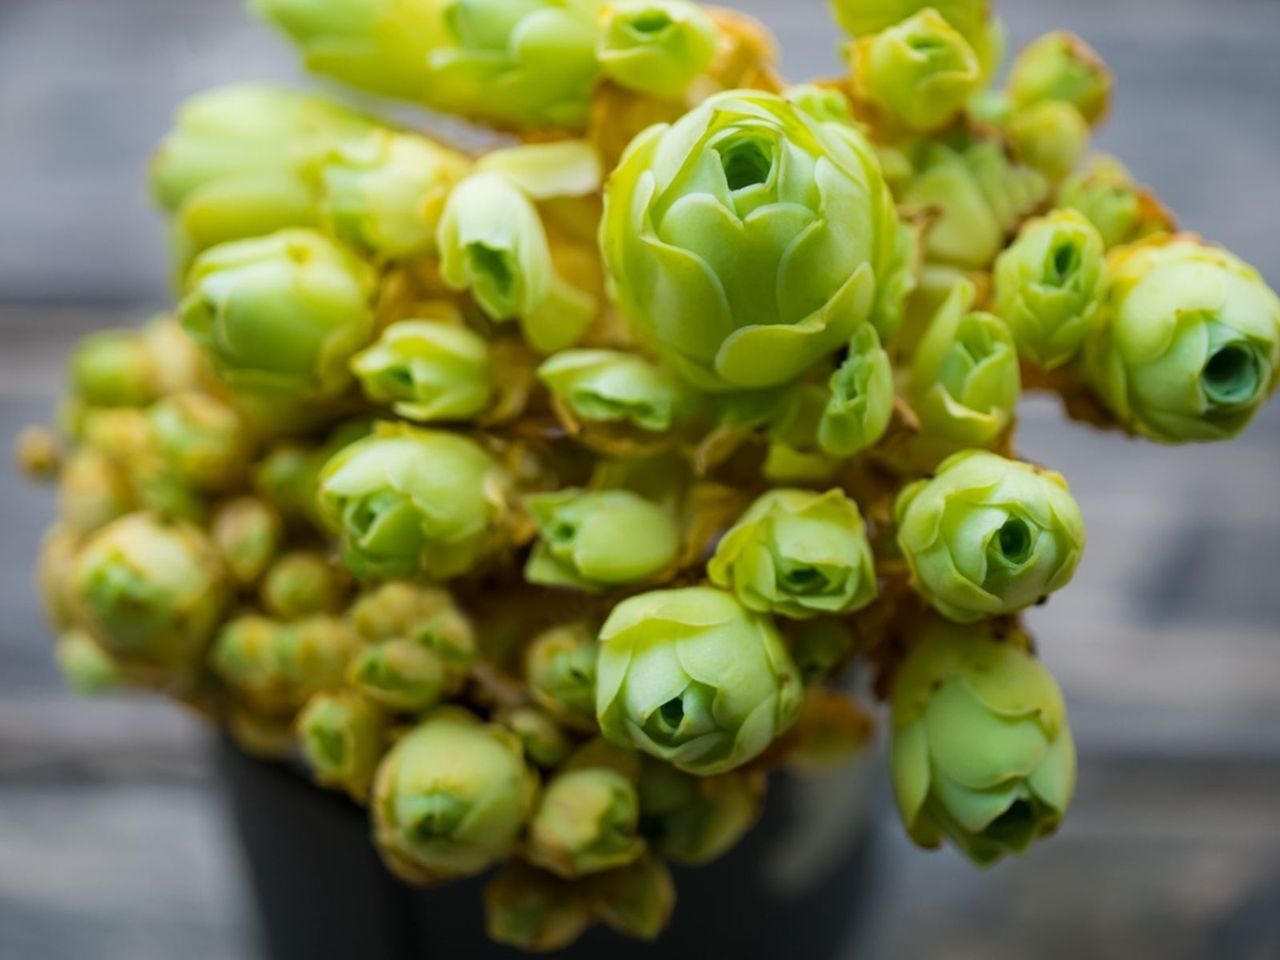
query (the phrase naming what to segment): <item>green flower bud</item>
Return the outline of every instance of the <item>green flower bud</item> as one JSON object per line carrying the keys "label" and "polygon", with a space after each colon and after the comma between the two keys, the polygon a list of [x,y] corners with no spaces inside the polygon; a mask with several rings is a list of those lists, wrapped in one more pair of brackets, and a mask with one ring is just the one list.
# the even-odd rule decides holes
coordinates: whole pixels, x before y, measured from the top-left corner
{"label": "green flower bud", "polygon": [[967,281],[959,281],[934,317],[913,358],[908,393],[925,441],[939,441],[948,448],[990,446],[1012,423],[1021,389],[1021,377],[1016,346],[1010,330],[1000,318],[984,312],[971,312],[975,288]]}
{"label": "green flower bud", "polygon": [[297,720],[297,732],[303,755],[317,783],[328,788],[344,790],[358,801],[364,801],[368,796],[377,766],[384,753],[386,740],[386,724],[381,712],[358,696],[346,692],[317,694],[310,699]]}
{"label": "green flower bud", "polygon": [[211,544],[198,529],[184,524],[167,524],[145,514],[132,514],[107,526],[87,541],[76,562],[71,581],[81,624],[108,655],[127,669],[182,675],[195,668],[222,615],[226,598],[222,567]]}
{"label": "green flower bud", "polygon": [[397,415],[419,422],[473,419],[488,407],[493,393],[488,345],[484,339],[464,327],[423,320],[408,320],[393,324],[384,331],[379,341],[353,359],[352,368],[368,397],[375,402],[390,405]]}
{"label": "green flower bud", "polygon": [[1072,172],[1084,157],[1090,142],[1090,132],[1087,122],[1073,105],[1059,101],[1045,101],[1015,112],[1009,122],[1007,133],[1016,154],[1028,167],[1039,172],[1052,181],[1059,181]]}
{"label": "green flower bud", "polygon": [[1076,781],[1075,751],[1061,691],[1047,671],[1026,650],[1022,637],[999,642],[983,626],[965,628],[939,624],[912,648],[897,673],[893,694],[890,764],[899,811],[913,840],[924,847],[937,847],[946,836],[973,861],[988,865],[1006,854],[1022,852],[1036,839],[1054,832],[1068,808]]}
{"label": "green flower bud", "polygon": [[562,877],[574,878],[622,867],[636,860],[645,848],[637,833],[639,818],[639,801],[635,785],[620,773],[605,767],[570,770],[553,778],[545,789],[530,824],[527,854],[531,862]]}
{"label": "green flower bud", "polygon": [[158,397],[157,368],[141,336],[132,329],[94,333],[82,339],[76,346],[71,356],[69,373],[70,389],[77,398],[92,407],[143,407]]}
{"label": "green flower bud", "polygon": [[206,394],[196,393],[180,393],[165,398],[150,408],[148,415],[157,450],[168,469],[182,482],[203,491],[222,492],[241,486],[249,464],[251,445],[243,421],[232,407]]}
{"label": "green flower bud", "polygon": [[512,860],[504,865],[487,885],[484,894],[487,933],[494,942],[531,952],[547,953],[566,948],[578,940],[591,924],[593,911],[591,901],[579,884],[537,869],[519,860]]}
{"label": "green flower bud", "polygon": [[183,329],[176,316],[162,315],[151,320],[141,334],[156,371],[156,382],[160,393],[164,395],[198,391],[207,387],[211,379],[209,369],[199,348]]}
{"label": "green flower bud", "polygon": [[857,505],[838,489],[821,494],[797,490],[773,490],[758,499],[721,541],[707,569],[711,583],[734,592],[745,606],[755,611],[774,613],[794,619],[807,619],[816,615],[850,613],[868,606],[878,594],[873,558],[863,519]]}
{"label": "green flower bud", "polygon": [[407,640],[435,655],[444,671],[443,689],[447,696],[458,692],[477,657],[477,645],[473,627],[444,591],[401,581],[383,585],[361,597],[351,609],[351,621],[366,640],[376,643],[392,640]]}
{"label": "green flower bud", "polygon": [[997,260],[994,275],[994,309],[1011,331],[1021,356],[1050,371],[1071,361],[1080,352],[1096,311],[1102,283],[1105,252],[1102,236],[1084,216],[1072,210],[1060,210],[1025,224],[1018,238]]}
{"label": "green flower bud", "polygon": [[632,493],[620,490],[593,492],[570,489],[527,497],[524,502],[541,534],[525,568],[525,580],[536,585],[565,587],[592,592],[651,580],[674,565],[680,546],[680,532],[670,512]]}
{"label": "green flower bud", "polygon": [[59,512],[65,523],[77,532],[85,534],[94,532],[134,510],[135,500],[127,476],[110,458],[90,447],[81,447],[69,457],[60,472],[58,494]]}
{"label": "green flower bud", "polygon": [[556,354],[545,361],[538,370],[538,377],[558,399],[567,405],[574,418],[593,423],[624,423],[648,432],[667,433],[687,413],[693,401],[689,395],[668,371],[635,355],[613,350],[568,350]]}
{"label": "green flower bud", "polygon": [[327,230],[342,241],[365,252],[394,259],[405,259],[434,253],[436,232],[446,199],[453,186],[467,174],[470,164],[466,157],[424,137],[379,130],[359,140],[349,140],[331,149],[320,165],[321,196],[320,217]]}
{"label": "green flower bud", "polygon": [[253,0],[253,9],[287,33],[301,49],[308,69],[366,91],[412,100],[435,110],[506,125],[575,127],[585,125],[597,69],[594,46],[597,0]]}
{"label": "green flower bud", "polygon": [[878,444],[887,431],[894,410],[894,378],[890,360],[873,326],[863,325],[853,336],[846,359],[829,380],[829,396],[818,426],[817,441],[823,451],[833,457],[848,458]]}
{"label": "green flower bud", "polygon": [[298,519],[307,512],[303,490],[307,485],[307,477],[314,452],[303,446],[295,444],[283,444],[270,450],[254,467],[253,486],[256,491],[285,517],[292,521]]}
{"label": "green flower bud", "polygon": [[228,622],[219,633],[210,658],[212,670],[255,710],[268,714],[287,713],[298,710],[316,693],[341,688],[348,664],[357,651],[359,641],[354,633],[342,620],[331,617],[318,617],[292,624],[286,624],[258,616],[243,616]]}
{"label": "green flower bud", "polygon": [[232,387],[284,392],[310,397],[330,397],[342,392],[351,380],[347,365],[351,357],[370,340],[374,329],[371,305],[375,277],[369,268],[343,248],[319,234],[305,230],[288,230],[269,236],[216,246],[198,257],[188,278],[188,295],[181,307],[183,327],[210,359],[222,379]]}
{"label": "green flower bud", "polygon": [[799,110],[818,122],[838,124],[853,127],[858,127],[848,95],[838,87],[812,83],[791,85],[783,93],[784,97]]}
{"label": "green flower bud", "polygon": [[685,774],[664,763],[652,762],[645,765],[639,784],[641,808],[641,831],[656,852],[666,859],[687,866],[706,865],[718,859],[735,846],[758,820],[762,811],[766,778],[759,772],[736,772],[714,777],[696,777]]}
{"label": "green flower bud", "polygon": [[550,712],[536,707],[514,707],[499,713],[495,720],[516,735],[522,743],[526,757],[535,765],[545,770],[553,769],[563,763],[572,751],[572,743]]}
{"label": "green flower bud", "polygon": [[1049,194],[1049,184],[1039,172],[1011,163],[1001,144],[983,140],[959,149],[936,142],[926,146],[917,166],[919,172],[905,185],[900,199],[902,207],[909,212],[928,212],[933,218],[926,235],[925,248],[928,259],[966,269],[986,270],[1025,217],[1044,203]]}
{"label": "green flower bud", "polygon": [[851,48],[853,85],[859,96],[868,101],[894,121],[918,132],[928,132],[945,126],[958,117],[966,103],[983,83],[983,71],[977,55],[966,39],[933,8],[928,8],[881,32],[858,40]]}
{"label": "green flower bud", "polygon": [[94,696],[118,690],[125,685],[125,676],[117,663],[108,656],[89,634],[79,630],[74,630],[59,637],[55,647],[55,656],[57,663],[71,690],[81,696]]}
{"label": "green flower bud", "polygon": [[840,667],[848,662],[853,655],[859,638],[844,622],[830,619],[820,619],[796,625],[790,632],[792,654],[806,687],[811,687],[827,679]]}
{"label": "green flower bud", "polygon": [[675,903],[675,886],[670,871],[662,861],[653,856],[645,856],[627,867],[594,876],[589,881],[598,917],[620,934],[635,940],[656,941],[669,924]]}
{"label": "green flower bud", "polygon": [[440,657],[423,645],[407,639],[394,639],[365,649],[359,653],[349,667],[348,682],[370,700],[391,711],[421,714],[439,704],[444,697],[449,683],[448,671]]}
{"label": "green flower bud", "polygon": [[225,504],[214,516],[210,531],[213,542],[233,580],[242,587],[252,586],[264,575],[279,550],[283,537],[283,523],[278,511],[263,500],[252,497],[242,497]]}
{"label": "green flower bud", "polygon": [[519,742],[509,731],[482,723],[464,710],[444,708],[402,737],[384,760],[377,773],[373,807],[376,841],[386,862],[395,873],[408,881],[422,883],[478,874],[509,854],[534,806],[538,787],[537,778],[523,762]]}
{"label": "green flower bud", "polygon": [[1180,237],[1164,242],[1152,242],[1114,251],[1108,263],[1102,304],[1084,354],[1086,375],[1099,399],[1127,429],[1164,443],[1207,442],[1227,439],[1241,432],[1274,391],[1280,375],[1280,300],[1255,270],[1224,250],[1205,245],[1192,238]]}
{"label": "green flower bud", "polygon": [[750,91],[719,94],[700,105],[673,126],[655,126],[634,141],[607,185],[602,243],[617,297],[633,324],[654,343],[676,372],[695,386],[714,391],[780,386],[839,349],[866,318],[891,329],[901,311],[904,234],[872,148],[855,129],[814,120],[778,95]]}
{"label": "green flower bud", "polygon": [[525,677],[533,698],[562,723],[578,730],[593,731],[595,727],[596,688],[598,648],[593,631],[585,624],[573,624],[546,631],[534,639],[525,654]]}
{"label": "green flower bud", "polygon": [[318,493],[320,509],[328,525],[341,534],[344,559],[350,570],[362,579],[388,579],[420,575],[443,580],[465,574],[486,558],[497,545],[497,528],[506,510],[508,481],[498,465],[476,442],[456,435],[383,425],[375,435],[350,445],[331,458],[321,473]]}
{"label": "green flower bud", "polygon": [[914,587],[945,617],[961,623],[1024,610],[1066,585],[1074,574],[1085,544],[1084,521],[1062,475],[982,451],[965,451],[943,462],[934,478],[914,483],[900,494],[895,507],[898,544],[910,568]]}
{"label": "green flower bud", "polygon": [[963,36],[976,52],[987,76],[994,74],[999,65],[1004,49],[1003,27],[993,13],[991,0],[830,0],[838,23],[852,36],[859,38],[886,31],[928,8],[932,8]]}
{"label": "green flower bud", "polygon": [[263,578],[260,593],[263,607],[270,615],[285,620],[295,620],[327,613],[335,613],[342,607],[346,592],[346,582],[340,570],[336,568],[325,554],[314,551],[294,551],[281,556],[273,562]]}
{"label": "green flower bud", "polygon": [[1094,158],[1081,171],[1062,182],[1057,201],[1060,207],[1077,210],[1086,216],[1100,232],[1108,249],[1143,239],[1154,234],[1173,232],[1173,219],[1149,191],[1135,184],[1128,170],[1115,158],[1103,155]]}
{"label": "green flower bud", "polygon": [[703,776],[726,772],[756,758],[795,718],[801,695],[801,679],[773,623],[747,610],[732,595],[705,587],[651,593],[627,600],[614,609],[601,633],[597,686],[597,716],[605,736],[614,743],[635,748],[669,762],[686,772]]}
{"label": "green flower bud", "polygon": [[603,23],[597,39],[596,54],[602,70],[607,77],[622,86],[642,94],[671,99],[682,96],[696,78],[710,67],[718,49],[719,33],[714,22],[698,4],[684,0],[614,0],[604,6]]}
{"label": "green flower bud", "polygon": [[1110,103],[1112,76],[1102,59],[1089,45],[1075,35],[1064,32],[1055,32],[1043,36],[1023,49],[1014,60],[1008,84],[1008,92],[1016,109],[1023,109],[1048,101],[1062,102],[1074,106],[1090,125],[1096,125],[1107,113]]}

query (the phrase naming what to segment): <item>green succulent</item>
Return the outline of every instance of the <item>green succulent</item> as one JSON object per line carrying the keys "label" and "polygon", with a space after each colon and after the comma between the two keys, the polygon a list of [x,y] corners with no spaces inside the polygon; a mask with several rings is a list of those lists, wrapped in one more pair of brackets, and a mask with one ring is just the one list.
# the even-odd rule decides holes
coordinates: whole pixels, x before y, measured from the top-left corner
{"label": "green succulent", "polygon": [[817,441],[823,452],[833,457],[848,458],[874,446],[885,436],[892,418],[894,407],[894,377],[890,359],[873,327],[866,325],[858,329],[849,345],[848,355],[828,382],[829,396],[818,425]]}
{"label": "green succulent", "polygon": [[1173,228],[1172,217],[1148,191],[1136,184],[1128,170],[1114,157],[1098,155],[1060,185],[1057,202],[1060,207],[1079,211],[1098,229],[1108,250],[1157,234],[1171,232]]}
{"label": "green succulent", "polygon": [[295,550],[283,554],[274,560],[263,577],[260,588],[261,605],[270,615],[285,620],[296,620],[318,615],[338,612],[345,600],[347,584],[343,573],[325,553],[314,550]]}
{"label": "green succulent", "polygon": [[595,715],[598,647],[594,633],[586,623],[576,623],[544,631],[533,640],[525,654],[525,677],[531,694],[538,703],[560,722],[578,730],[593,731],[595,727]]}
{"label": "green succulent", "polygon": [[298,717],[296,726],[302,753],[318,784],[329,788],[344,790],[359,802],[367,799],[376,769],[385,751],[386,737],[386,721],[378,709],[357,695],[348,692],[319,693],[310,699]]}
{"label": "green succulent", "polygon": [[528,856],[532,863],[565,878],[576,878],[622,867],[636,860],[644,851],[645,845],[638,835],[640,809],[636,786],[618,771],[605,768],[570,769],[553,777],[546,786],[529,825]]}
{"label": "green succulent", "polygon": [[719,46],[719,31],[712,20],[699,4],[685,0],[614,0],[603,6],[603,21],[597,37],[596,55],[605,76],[622,86],[642,94],[673,99],[684,95],[694,80],[711,65]]}
{"label": "green succulent", "polygon": [[88,407],[144,407],[159,396],[158,373],[154,359],[142,337],[134,330],[108,330],[90,334],[79,341],[72,352],[68,372],[71,394]]}
{"label": "green succulent", "polygon": [[701,866],[717,860],[735,846],[757,821],[762,811],[764,796],[764,777],[758,773],[737,771],[713,777],[697,777],[686,774],[663,762],[652,761],[645,764],[639,782],[641,810],[641,833],[660,856],[682,865]]}
{"label": "green succulent", "polygon": [[401,713],[422,713],[440,704],[450,685],[449,671],[439,656],[427,647],[410,639],[393,639],[362,649],[351,662],[347,674],[348,683],[367,699],[390,711]]}
{"label": "green succulent", "polygon": [[1045,102],[1060,102],[1074,106],[1090,125],[1095,125],[1104,118],[1109,108],[1113,81],[1110,71],[1097,53],[1079,37],[1066,32],[1054,32],[1042,36],[1019,52],[1013,63],[1007,87],[1014,109],[1024,109]]}
{"label": "green succulent", "polygon": [[1090,146],[1090,129],[1086,120],[1076,107],[1063,101],[1045,100],[1015,111],[1009,119],[1006,132],[1016,154],[1022,162],[1051,181],[1061,181],[1077,167]]}
{"label": "green succulent", "polygon": [[688,413],[694,402],[688,392],[667,370],[636,355],[614,350],[564,350],[545,360],[538,370],[539,378],[555,396],[566,404],[575,418],[590,423],[623,424],[654,433],[667,433]]}
{"label": "green succulent", "polygon": [[374,345],[357,355],[352,361],[352,368],[366,395],[376,403],[389,404],[397,415],[421,423],[472,419],[488,408],[493,392],[488,344],[482,337],[463,327],[440,321],[406,320],[390,325]]}
{"label": "green succulent", "polygon": [[285,623],[257,615],[245,615],[228,621],[220,630],[210,656],[210,664],[214,672],[254,710],[264,714],[291,714],[303,707],[315,693],[339,689],[343,684],[348,664],[359,649],[358,638],[345,622],[335,617],[314,617],[294,623]]}
{"label": "green succulent", "polygon": [[993,12],[991,0],[831,0],[831,6],[840,25],[853,37],[860,38],[883,32],[931,7],[967,40],[976,53],[988,78],[998,70],[1005,46],[1003,27]]}
{"label": "green succulent", "polygon": [[280,513],[264,500],[247,496],[235,499],[222,506],[214,516],[210,529],[210,536],[223,562],[234,581],[241,587],[253,586],[264,575],[277,554],[284,536],[284,526]]}
{"label": "green succulent", "polygon": [[213,493],[230,491],[241,485],[246,475],[253,449],[243,421],[232,406],[204,393],[186,392],[171,395],[154,404],[148,411],[151,433],[156,448],[165,465],[179,480],[199,490]]}

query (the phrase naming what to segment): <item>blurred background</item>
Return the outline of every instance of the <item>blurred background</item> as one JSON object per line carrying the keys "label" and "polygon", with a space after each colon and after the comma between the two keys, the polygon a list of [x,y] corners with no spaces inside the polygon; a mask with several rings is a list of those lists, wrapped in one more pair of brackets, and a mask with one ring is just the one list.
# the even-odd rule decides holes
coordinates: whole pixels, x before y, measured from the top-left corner
{"label": "blurred background", "polygon": [[[1081,756],[1081,789],[1063,834],[1021,861],[980,873],[949,852],[931,855],[911,849],[886,802],[875,826],[884,860],[874,926],[849,953],[860,958],[1280,958],[1280,403],[1231,447],[1167,450],[1069,426],[1051,402],[1026,404],[1020,450],[1067,473],[1086,513],[1092,544],[1074,585],[1031,619],[1046,659],[1066,689]],[[246,960],[256,955],[255,928],[243,871],[208,756],[206,731],[168,705],[135,699],[76,702],[61,687],[30,582],[38,535],[53,513],[51,498],[0,470],[0,959]],[[144,162],[180,100],[206,87],[234,80],[301,82],[291,51],[232,0],[0,0],[0,436],[6,444],[25,422],[49,419],[61,385],[61,360],[74,338],[91,328],[140,320],[169,302],[163,230],[145,195]],[[1015,45],[1053,27],[1074,29],[1097,47],[1117,73],[1119,97],[1100,146],[1119,155],[1178,212],[1184,225],[1232,248],[1280,287],[1280,57],[1280,2],[1268,0],[1009,0],[1003,10]],[[822,0],[746,0],[735,4],[771,22],[783,44],[786,74],[797,79],[837,71],[836,36]]]}

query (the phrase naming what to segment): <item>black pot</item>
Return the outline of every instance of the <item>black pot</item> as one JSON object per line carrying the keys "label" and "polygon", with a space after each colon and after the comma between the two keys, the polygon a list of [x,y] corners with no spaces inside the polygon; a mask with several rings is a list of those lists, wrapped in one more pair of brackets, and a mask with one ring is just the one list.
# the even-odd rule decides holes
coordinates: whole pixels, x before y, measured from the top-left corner
{"label": "black pot", "polygon": [[[493,944],[485,935],[480,879],[420,891],[395,880],[382,865],[371,841],[367,813],[341,796],[317,789],[292,768],[251,760],[224,739],[218,745],[218,760],[257,894],[269,960],[484,960],[524,956],[513,949]],[[872,909],[875,855],[867,815],[865,771],[814,781],[775,775],[762,821],[733,852],[709,867],[676,870],[677,906],[671,927],[656,944],[635,943],[604,929],[591,930],[574,948],[552,955],[570,960],[677,960],[794,958],[829,960],[844,956]]]}

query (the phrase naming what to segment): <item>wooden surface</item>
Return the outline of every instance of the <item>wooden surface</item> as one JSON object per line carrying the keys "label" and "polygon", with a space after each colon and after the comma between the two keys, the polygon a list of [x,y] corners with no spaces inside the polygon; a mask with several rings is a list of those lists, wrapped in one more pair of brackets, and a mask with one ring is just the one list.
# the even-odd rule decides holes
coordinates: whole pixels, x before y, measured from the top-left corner
{"label": "wooden surface", "polygon": [[[1033,400],[1024,411],[1022,451],[1067,473],[1084,508],[1092,541],[1079,579],[1032,619],[1046,658],[1066,687],[1082,758],[1080,795],[1063,835],[1023,861],[978,873],[950,854],[926,855],[910,850],[886,806],[880,829],[888,859],[878,933],[856,951],[859,958],[1259,958],[1280,956],[1280,417],[1275,407],[1235,446],[1166,450],[1067,426],[1050,403]],[[36,540],[54,508],[50,498],[0,471],[0,889],[0,960],[157,960],[253,957],[252,921],[199,727],[164,704],[127,699],[81,704],[61,692],[29,581]],[[6,441],[26,422],[47,417],[59,390],[60,359],[76,335],[91,328],[140,318],[166,301],[163,233],[145,198],[141,165],[181,97],[229,79],[296,79],[284,45],[226,0],[0,0],[0,437]],[[1280,61],[1271,50],[1280,29],[1280,4],[1270,0],[1011,0],[1005,5],[1016,42],[1054,25],[1075,28],[1098,46],[1119,74],[1119,99],[1103,144],[1121,154],[1195,229],[1236,249],[1280,285]],[[820,0],[758,1],[740,4],[776,23],[791,76],[832,72],[836,39]]]}

